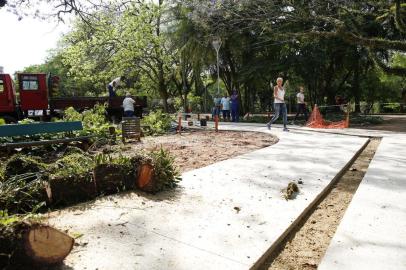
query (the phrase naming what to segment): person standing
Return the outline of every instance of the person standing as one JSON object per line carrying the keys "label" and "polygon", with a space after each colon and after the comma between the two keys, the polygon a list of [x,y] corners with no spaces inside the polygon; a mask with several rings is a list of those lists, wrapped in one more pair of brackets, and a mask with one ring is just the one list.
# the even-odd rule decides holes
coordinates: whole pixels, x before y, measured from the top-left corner
{"label": "person standing", "polygon": [[222,99],[221,98],[222,112],[223,116],[223,120],[226,120],[226,118],[229,122],[230,118],[230,99],[226,93]]}
{"label": "person standing", "polygon": [[134,106],[135,100],[131,98],[131,94],[127,92],[126,95],[126,96],[123,101],[124,117],[133,117],[134,115]]}
{"label": "person standing", "polygon": [[239,122],[239,105],[238,94],[236,90],[234,90],[232,95],[231,96],[231,112],[232,122]]}
{"label": "person standing", "polygon": [[213,100],[214,101],[213,114],[212,112],[213,120],[215,116],[220,117],[221,107],[221,98],[220,96],[216,96]]}
{"label": "person standing", "polygon": [[284,98],[285,96],[285,90],[282,84],[283,84],[283,78],[279,77],[278,79],[277,77],[277,84],[274,88],[274,94],[273,92],[274,98],[274,109],[275,113],[273,117],[270,122],[266,123],[269,130],[271,129],[271,125],[278,119],[281,112],[282,112],[283,122],[284,127],[283,131],[289,131],[287,128],[287,109]]}
{"label": "person standing", "polygon": [[122,80],[124,80],[125,77],[123,76],[116,78],[108,84],[108,90],[110,99],[112,97],[113,97],[117,96],[116,92],[117,88],[120,84]]}
{"label": "person standing", "polygon": [[302,86],[300,86],[300,90],[296,97],[297,97],[297,113],[295,117],[293,122],[297,120],[297,117],[301,114],[303,114],[305,118],[305,121],[307,121],[308,117],[307,112],[305,99],[304,92],[304,87]]}

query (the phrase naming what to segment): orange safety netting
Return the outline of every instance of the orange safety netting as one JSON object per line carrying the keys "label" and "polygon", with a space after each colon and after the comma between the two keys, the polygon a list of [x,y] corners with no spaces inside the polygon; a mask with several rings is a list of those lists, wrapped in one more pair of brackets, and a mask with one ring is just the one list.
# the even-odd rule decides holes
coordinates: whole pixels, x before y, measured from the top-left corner
{"label": "orange safety netting", "polygon": [[349,118],[347,113],[346,119],[341,121],[335,122],[328,121],[323,119],[323,117],[320,112],[316,104],[310,116],[306,125],[307,127],[316,128],[336,129],[341,128],[348,128],[349,126]]}

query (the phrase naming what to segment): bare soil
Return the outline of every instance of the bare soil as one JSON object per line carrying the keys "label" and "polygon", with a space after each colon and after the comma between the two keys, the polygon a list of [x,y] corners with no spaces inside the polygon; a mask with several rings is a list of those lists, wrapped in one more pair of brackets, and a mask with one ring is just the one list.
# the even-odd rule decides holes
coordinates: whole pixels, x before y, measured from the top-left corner
{"label": "bare soil", "polygon": [[223,131],[216,132],[212,131],[190,130],[178,134],[174,134],[156,137],[144,137],[140,143],[131,143],[121,147],[122,155],[130,154],[135,151],[146,150],[148,151],[163,148],[170,151],[175,158],[175,163],[178,167],[181,173],[202,167],[246,153],[262,148],[270,146],[278,142],[278,138],[270,134],[251,132],[245,132]]}
{"label": "bare soil", "polygon": [[281,245],[271,257],[267,261],[262,269],[275,270],[305,270],[316,269],[321,261],[341,220],[357,189],[366,172],[380,142],[380,139],[373,139],[350,168],[337,183],[333,186],[331,190],[314,209],[298,226],[293,232],[288,235]]}
{"label": "bare soil", "polygon": [[360,126],[356,126],[354,127],[362,129],[381,130],[385,131],[402,132],[406,132],[406,115],[386,115],[382,116],[384,120],[383,123],[376,125]]}

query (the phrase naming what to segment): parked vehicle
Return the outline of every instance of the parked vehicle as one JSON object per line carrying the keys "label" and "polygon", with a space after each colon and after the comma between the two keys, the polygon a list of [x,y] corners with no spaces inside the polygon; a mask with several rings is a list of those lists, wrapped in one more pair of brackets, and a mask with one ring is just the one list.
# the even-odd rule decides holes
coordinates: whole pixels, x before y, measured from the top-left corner
{"label": "parked vehicle", "polygon": [[[58,116],[65,108],[72,107],[79,111],[91,108],[98,104],[108,104],[106,111],[109,117],[113,119],[119,119],[123,114],[122,103],[125,97],[121,96],[111,98],[107,97],[58,97],[53,95],[59,86],[59,77],[40,73],[22,73],[18,75],[18,92],[9,74],[0,74],[0,117],[5,119],[6,123],[12,123],[24,118],[31,117],[41,117],[43,121],[49,120],[51,117]],[[147,107],[147,98],[144,96],[136,96],[132,98],[136,101],[135,106],[135,115],[141,118],[143,110]],[[41,113],[37,113],[39,110]]]}

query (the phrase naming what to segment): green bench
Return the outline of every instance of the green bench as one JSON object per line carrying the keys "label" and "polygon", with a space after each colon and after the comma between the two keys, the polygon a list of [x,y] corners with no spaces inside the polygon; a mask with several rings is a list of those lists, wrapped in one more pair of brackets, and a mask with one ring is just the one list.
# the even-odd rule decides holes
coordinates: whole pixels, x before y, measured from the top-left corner
{"label": "green bench", "polygon": [[76,121],[74,122],[57,122],[24,124],[20,124],[0,125],[0,137],[30,136],[44,134],[62,133],[63,132],[67,134],[68,138],[54,139],[50,140],[32,141],[19,142],[7,143],[0,144],[0,148],[4,148],[8,150],[17,148],[21,148],[46,145],[63,143],[67,143],[75,141],[86,141],[92,136],[86,136],[72,137],[74,131],[78,131],[83,130],[82,121]]}

